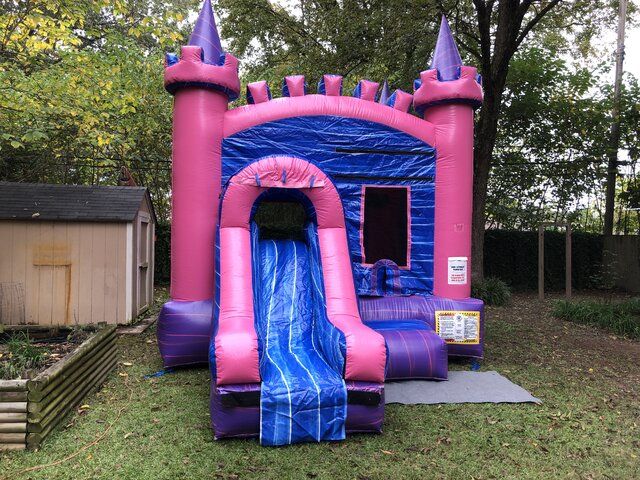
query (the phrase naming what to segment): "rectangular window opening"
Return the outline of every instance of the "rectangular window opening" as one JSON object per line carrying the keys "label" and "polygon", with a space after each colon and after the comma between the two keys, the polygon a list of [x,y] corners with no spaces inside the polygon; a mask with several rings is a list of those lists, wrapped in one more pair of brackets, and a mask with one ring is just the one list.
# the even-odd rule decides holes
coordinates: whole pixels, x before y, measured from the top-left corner
{"label": "rectangular window opening", "polygon": [[384,259],[392,260],[400,267],[409,267],[409,226],[410,192],[409,187],[392,187],[364,186],[363,193],[362,244],[363,256],[363,264],[373,264],[379,260]]}

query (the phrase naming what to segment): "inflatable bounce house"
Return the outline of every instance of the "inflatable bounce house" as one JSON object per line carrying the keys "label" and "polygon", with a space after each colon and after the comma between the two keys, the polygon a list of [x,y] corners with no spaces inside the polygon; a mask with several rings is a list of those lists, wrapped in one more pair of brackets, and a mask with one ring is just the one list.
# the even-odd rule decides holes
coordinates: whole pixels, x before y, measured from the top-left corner
{"label": "inflatable bounce house", "polygon": [[[325,74],[318,83],[317,94],[310,94],[304,75],[287,76],[282,82],[282,97],[273,99],[267,82],[250,83],[246,88],[247,105],[228,110],[228,103],[239,97],[238,59],[222,51],[210,3],[206,0],[188,45],[177,55],[167,54],[164,84],[174,97],[171,277],[171,300],[163,306],[158,325],[159,348],[166,367],[209,362],[211,374],[211,419],[215,438],[259,436],[262,445],[344,439],[347,432],[380,432],[384,416],[384,380],[447,379],[448,356],[483,356],[483,304],[470,296],[470,270],[474,111],[482,102],[481,79],[474,67],[464,66],[444,17],[431,68],[421,73],[412,95],[397,89],[393,95],[373,81],[360,80],[351,96],[343,93],[341,76]],[[285,217],[290,221],[286,229],[277,226]]]}

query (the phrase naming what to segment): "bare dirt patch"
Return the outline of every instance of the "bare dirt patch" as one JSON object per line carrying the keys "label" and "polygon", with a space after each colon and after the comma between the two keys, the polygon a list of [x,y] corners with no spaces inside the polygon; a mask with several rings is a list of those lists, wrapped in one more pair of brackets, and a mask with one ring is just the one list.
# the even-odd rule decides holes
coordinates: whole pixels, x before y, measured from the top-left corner
{"label": "bare dirt patch", "polygon": [[32,378],[60,360],[73,351],[94,332],[84,329],[62,329],[49,332],[8,331],[3,333],[0,337],[0,379]]}
{"label": "bare dirt patch", "polygon": [[[640,382],[640,342],[618,336],[599,328],[565,321],[555,318],[552,314],[553,302],[565,298],[561,295],[552,295],[541,303],[535,294],[516,294],[508,306],[497,308],[487,307],[487,317],[489,322],[502,324],[500,328],[491,329],[494,333],[495,349],[490,345],[492,353],[496,353],[505,360],[514,360],[523,354],[522,346],[525,346],[527,355],[531,361],[543,363],[552,358],[569,367],[575,372],[591,374],[595,372],[604,372],[608,378],[618,384],[626,391],[632,392],[637,395]],[[591,299],[598,298],[590,291],[589,294],[577,294],[576,299]],[[620,296],[621,300],[629,296]]]}

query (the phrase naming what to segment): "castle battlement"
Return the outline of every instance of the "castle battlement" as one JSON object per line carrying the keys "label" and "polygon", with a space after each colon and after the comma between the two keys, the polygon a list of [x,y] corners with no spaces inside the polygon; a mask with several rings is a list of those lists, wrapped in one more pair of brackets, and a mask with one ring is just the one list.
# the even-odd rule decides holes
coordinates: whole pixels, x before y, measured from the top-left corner
{"label": "castle battlement", "polygon": [[[475,68],[463,65],[447,21],[443,15],[431,68],[420,73],[420,78],[414,81],[414,95],[399,89],[390,94],[387,82],[380,89],[380,83],[366,79],[359,80],[351,96],[370,102],[376,102],[409,114],[411,105],[421,117],[428,107],[446,104],[465,104],[477,109],[481,105],[483,96],[480,76]],[[209,1],[205,1],[192,35],[187,46],[182,47],[180,58],[172,53],[166,54],[164,83],[166,89],[174,95],[182,87],[198,87],[220,91],[226,95],[229,102],[236,100],[240,92],[240,83],[238,71],[239,62],[232,54],[223,52]],[[281,89],[283,97],[299,97],[308,95],[308,86],[304,75],[290,75],[283,79]],[[249,83],[246,87],[246,98],[249,105],[264,103],[273,99],[270,87],[265,80]],[[343,96],[343,76],[326,73],[318,82],[317,95]]]}

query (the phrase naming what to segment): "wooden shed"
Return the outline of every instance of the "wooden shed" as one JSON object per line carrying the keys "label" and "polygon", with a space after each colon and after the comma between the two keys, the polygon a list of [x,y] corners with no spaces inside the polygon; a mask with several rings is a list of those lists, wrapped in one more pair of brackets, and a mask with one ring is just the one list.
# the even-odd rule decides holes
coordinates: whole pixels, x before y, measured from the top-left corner
{"label": "wooden shed", "polygon": [[148,191],[142,187],[131,187],[36,184],[0,182],[0,324],[74,325],[104,322],[112,324],[129,322],[151,305],[153,297],[154,236],[155,217]]}

